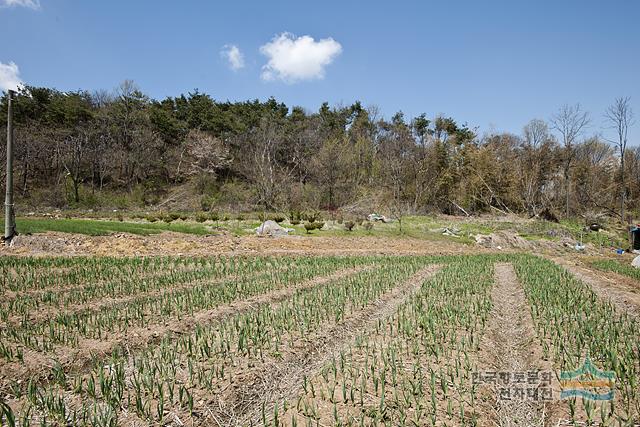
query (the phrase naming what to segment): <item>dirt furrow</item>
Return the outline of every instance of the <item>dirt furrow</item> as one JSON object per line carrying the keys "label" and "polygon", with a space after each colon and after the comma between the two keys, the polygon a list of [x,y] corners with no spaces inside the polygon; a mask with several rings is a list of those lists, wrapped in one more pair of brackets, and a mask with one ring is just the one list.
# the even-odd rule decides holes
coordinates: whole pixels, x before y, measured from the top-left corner
{"label": "dirt furrow", "polygon": [[[557,397],[558,390],[551,362],[543,360],[542,350],[537,340],[533,322],[524,291],[511,264],[500,263],[495,265],[495,283],[492,289],[493,308],[487,328],[481,342],[480,352],[478,356],[479,364],[478,381],[480,385],[480,393],[487,409],[481,412],[480,425],[491,426],[546,426],[549,421],[551,404],[527,394],[520,395],[518,389],[529,389],[538,388],[537,392],[542,392],[538,380],[530,384],[517,382],[515,376],[532,371],[537,371],[551,373],[553,391],[553,397]],[[487,381],[488,377],[496,378]]]}
{"label": "dirt furrow", "polygon": [[419,289],[423,282],[441,267],[437,265],[431,265],[421,270],[404,283],[394,288],[379,299],[362,310],[351,314],[343,321],[308,338],[302,346],[294,351],[282,361],[274,362],[270,365],[261,367],[260,372],[253,375],[253,379],[245,382],[222,401],[218,402],[220,412],[219,419],[223,420],[223,425],[231,426],[260,424],[263,401],[267,407],[293,396],[297,393],[304,378],[319,370],[341,351],[346,350],[356,337],[375,326],[378,321],[392,315],[400,304]]}
{"label": "dirt furrow", "polygon": [[53,360],[57,360],[63,367],[70,367],[69,373],[81,372],[90,367],[95,354],[99,357],[110,354],[113,349],[119,346],[125,346],[130,351],[159,342],[166,333],[183,333],[192,331],[197,324],[203,325],[211,323],[231,315],[248,311],[262,304],[279,302],[291,296],[299,290],[318,286],[353,275],[372,267],[368,265],[340,270],[328,275],[315,277],[292,286],[236,301],[208,310],[197,312],[192,315],[186,315],[177,320],[155,324],[151,324],[142,328],[132,328],[123,333],[114,334],[107,340],[82,339],[76,349],[64,346],[57,347],[51,355],[33,351],[25,351],[24,361],[6,363],[0,366],[0,378],[29,378],[33,376],[44,378],[48,376],[53,365]]}
{"label": "dirt furrow", "polygon": [[623,278],[616,274],[609,272],[599,272],[561,258],[551,258],[552,261],[562,266],[577,278],[590,286],[597,295],[602,298],[610,301],[621,313],[625,313],[640,320],[640,287],[629,285],[631,279]]}

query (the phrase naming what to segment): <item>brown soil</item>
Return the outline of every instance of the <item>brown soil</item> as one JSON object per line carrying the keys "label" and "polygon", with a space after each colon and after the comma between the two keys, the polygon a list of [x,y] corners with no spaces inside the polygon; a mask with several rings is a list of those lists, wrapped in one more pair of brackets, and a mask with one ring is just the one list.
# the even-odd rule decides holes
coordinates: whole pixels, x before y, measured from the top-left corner
{"label": "brown soil", "polygon": [[[490,371],[508,373],[512,375],[517,372],[525,372],[533,370],[552,373],[552,385],[554,398],[559,397],[559,388],[551,362],[543,360],[542,350],[537,340],[535,330],[523,288],[518,281],[514,270],[511,264],[495,264],[495,284],[492,290],[493,307],[490,320],[480,346],[481,350],[478,356],[480,374]],[[553,411],[552,404],[530,399],[500,399],[500,387],[512,390],[522,384],[516,384],[512,378],[505,380],[506,384],[502,385],[499,380],[494,384],[482,383],[480,395],[486,409],[482,414],[479,425],[488,426],[542,426],[554,424],[551,415]],[[530,386],[525,383],[525,387],[535,387],[540,385],[537,383]]]}
{"label": "brown soil", "polygon": [[579,279],[587,284],[602,298],[610,301],[622,313],[626,313],[633,317],[640,319],[640,283],[631,278],[612,272],[603,272],[589,268],[576,261],[556,257],[551,260],[561,265]]}
{"label": "brown soil", "polygon": [[142,256],[165,255],[191,256],[245,254],[275,255],[279,254],[300,255],[316,255],[337,254],[352,255],[375,254],[453,254],[487,252],[492,250],[453,242],[425,240],[405,237],[393,237],[361,236],[355,237],[291,236],[272,238],[268,237],[246,236],[237,237],[230,234],[223,234],[212,236],[198,236],[167,232],[157,235],[143,236],[124,234],[108,236],[89,236],[51,232],[28,236],[20,236],[13,247],[0,246],[0,255],[69,256],[89,255],[110,256]]}
{"label": "brown soil", "polygon": [[[318,371],[342,350],[351,344],[354,339],[376,325],[378,321],[392,315],[400,304],[420,288],[425,279],[436,272],[441,267],[432,265],[415,274],[406,282],[390,291],[378,300],[360,311],[352,314],[345,320],[306,339],[297,346],[282,360],[260,368],[260,372],[253,372],[252,378],[245,378],[240,387],[232,391],[230,395],[224,399],[226,403],[219,417],[229,425],[256,425],[260,423],[261,401],[269,408],[287,398],[291,398],[297,394],[303,379]],[[229,419],[229,414],[236,414],[235,419]]]}

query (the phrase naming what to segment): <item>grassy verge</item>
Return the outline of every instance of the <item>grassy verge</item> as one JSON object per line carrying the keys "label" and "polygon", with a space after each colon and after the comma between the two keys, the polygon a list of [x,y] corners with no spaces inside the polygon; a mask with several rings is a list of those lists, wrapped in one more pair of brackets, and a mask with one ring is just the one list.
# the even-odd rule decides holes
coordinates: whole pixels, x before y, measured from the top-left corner
{"label": "grassy verge", "polygon": [[[142,235],[158,234],[164,231],[170,231],[182,233],[201,235],[212,234],[208,227],[198,224],[176,223],[146,223],[77,219],[30,218],[16,218],[17,231],[21,234],[27,234],[40,233],[51,231],[82,234],[95,236],[104,235],[121,232]],[[4,228],[4,219],[1,220],[2,226]]]}
{"label": "grassy verge", "polygon": [[[502,231],[516,234],[531,241],[544,240],[558,241],[568,238],[601,247],[627,247],[626,235],[615,228],[601,232],[585,232],[579,221],[563,221],[559,224],[544,221],[508,219],[497,219],[489,217],[463,218],[428,216],[405,216],[402,221],[402,230],[397,220],[387,223],[376,222],[369,225],[370,229],[358,223],[351,232],[347,230],[344,223],[325,218],[326,226],[321,230],[314,230],[309,233],[305,230],[303,224],[292,225],[287,221],[280,223],[284,227],[293,229],[292,235],[311,237],[364,237],[369,236],[394,238],[401,237],[415,238],[437,242],[456,242],[464,244],[474,244],[476,234],[489,234]],[[157,213],[153,215],[129,212],[124,217],[125,221],[116,220],[107,214],[103,218],[63,219],[24,217],[18,218],[18,231],[23,234],[53,231],[94,235],[106,235],[118,232],[146,235],[169,231],[200,235],[209,234],[217,230],[227,232],[237,236],[255,235],[255,229],[262,222],[253,214],[224,214],[212,219],[207,216],[184,212],[172,212],[168,214]],[[453,230],[457,236],[443,235],[441,231],[446,228]],[[173,222],[165,222],[164,218],[171,218]],[[150,216],[155,222],[147,221]]]}

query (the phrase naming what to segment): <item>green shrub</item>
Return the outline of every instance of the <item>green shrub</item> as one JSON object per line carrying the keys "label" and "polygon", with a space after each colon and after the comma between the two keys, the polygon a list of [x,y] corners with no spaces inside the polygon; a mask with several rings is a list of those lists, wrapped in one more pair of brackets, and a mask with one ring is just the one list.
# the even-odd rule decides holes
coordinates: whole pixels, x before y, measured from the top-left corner
{"label": "green shrub", "polygon": [[314,230],[319,229],[323,227],[325,223],[323,222],[316,221],[312,222],[307,221],[304,225],[305,230],[309,233]]}
{"label": "green shrub", "polygon": [[217,201],[216,197],[212,195],[206,195],[201,197],[201,207],[203,211],[211,211],[215,205]]}
{"label": "green shrub", "polygon": [[208,218],[205,212],[200,212],[196,214],[195,219],[198,223],[202,223],[206,221]]}
{"label": "green shrub", "polygon": [[300,218],[308,222],[313,223],[319,221],[321,217],[321,215],[320,211],[314,210],[310,210],[312,211],[306,211]]}
{"label": "green shrub", "polygon": [[270,219],[276,222],[277,223],[281,223],[286,219],[284,215],[280,214],[273,214]]}
{"label": "green shrub", "polygon": [[292,225],[296,225],[300,224],[302,215],[300,211],[296,210],[290,210],[289,215],[289,221]]}

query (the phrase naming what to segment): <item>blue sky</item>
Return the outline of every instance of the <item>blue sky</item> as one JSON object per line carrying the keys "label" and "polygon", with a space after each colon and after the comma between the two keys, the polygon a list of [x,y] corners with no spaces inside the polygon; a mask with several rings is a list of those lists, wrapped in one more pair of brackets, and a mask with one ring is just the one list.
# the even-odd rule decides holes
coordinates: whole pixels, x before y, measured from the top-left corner
{"label": "blue sky", "polygon": [[[133,79],[144,92],[155,98],[177,95],[197,88],[221,100],[241,100],[273,96],[290,105],[299,105],[315,111],[324,100],[335,105],[361,100],[365,105],[376,105],[387,118],[400,109],[410,118],[423,112],[430,116],[445,114],[480,130],[520,132],[524,123],[533,118],[547,119],[563,103],[581,103],[594,119],[590,132],[609,132],[604,128],[603,111],[618,96],[628,96],[640,122],[640,0],[494,1],[250,1],[144,1],[0,0],[0,4],[19,3],[0,8],[0,63],[17,65],[21,82],[64,89],[112,89],[125,79]],[[243,58],[234,71],[220,51],[235,45]],[[310,51],[290,49],[301,36],[311,36]],[[630,144],[640,144],[640,123],[632,129]],[[269,81],[262,67],[273,59]],[[294,34],[277,40],[283,32]],[[318,62],[307,68],[306,60]]]}

